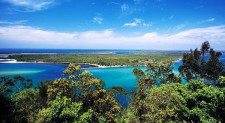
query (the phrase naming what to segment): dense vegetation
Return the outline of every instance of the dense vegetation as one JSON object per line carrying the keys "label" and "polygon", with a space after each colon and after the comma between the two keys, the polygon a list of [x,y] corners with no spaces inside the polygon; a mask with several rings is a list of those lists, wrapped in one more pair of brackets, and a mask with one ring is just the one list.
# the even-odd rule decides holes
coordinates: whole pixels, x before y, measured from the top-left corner
{"label": "dense vegetation", "polygon": [[[74,66],[74,64],[69,64],[68,68],[62,73],[68,77],[43,82],[36,89],[30,88],[32,84],[26,85],[27,81],[32,82],[30,81],[18,76],[12,79],[5,77],[0,77],[1,87],[1,92],[0,96],[1,100],[1,122],[35,122],[39,123],[52,122],[96,122],[100,121],[105,122],[115,122],[117,121],[116,117],[120,112],[122,110],[114,96],[116,93],[126,94],[126,92],[123,88],[117,87],[107,90],[104,89],[104,82],[101,80],[92,76],[92,74],[87,71],[80,73],[80,66]],[[17,88],[23,88],[23,90],[13,91]]]}
{"label": "dense vegetation", "polygon": [[[31,88],[32,84],[32,81],[16,75],[13,79],[5,77],[0,77],[0,93],[1,107],[0,122],[34,122],[38,123],[49,122],[100,122],[120,122],[124,123],[137,122],[218,122],[225,122],[225,88],[224,65],[219,60],[220,55],[212,50],[210,50],[209,60],[204,61],[203,59],[208,51],[203,49],[208,42],[204,42],[200,53],[196,48],[196,52],[184,53],[183,58],[184,63],[179,69],[182,75],[187,81],[186,85],[181,84],[181,77],[175,75],[172,71],[173,66],[172,61],[168,60],[161,62],[150,62],[146,64],[147,68],[145,71],[137,68],[133,69],[133,72],[137,79],[137,89],[130,92],[130,103],[128,107],[121,107],[114,96],[120,94],[125,95],[128,93],[121,87],[116,87],[106,90],[104,88],[104,82],[101,80],[92,76],[92,74],[86,71],[82,72],[80,70],[80,66],[76,66],[71,63],[63,73],[64,78],[42,82],[40,84],[37,88]],[[213,74],[208,71],[213,70]],[[209,80],[210,84],[204,84],[208,82]],[[205,49],[210,49],[206,47]]]}
{"label": "dense vegetation", "polygon": [[[221,76],[225,76],[224,64],[219,60],[219,57],[223,54],[220,52],[215,52],[212,47],[210,50],[210,45],[208,41],[207,41],[202,44],[201,51],[200,51],[196,48],[193,52],[191,49],[190,53],[184,53],[183,56],[183,60],[182,58],[183,63],[184,64],[179,67],[179,72],[181,73],[182,77],[186,79],[188,81],[192,79],[198,80],[203,79],[208,83],[206,84],[216,84],[219,77]],[[207,59],[204,57],[208,57]],[[207,55],[207,56],[204,55],[208,54]]]}
{"label": "dense vegetation", "polygon": [[45,62],[62,63],[60,62],[67,63],[85,63],[96,64],[106,66],[124,65],[135,66],[145,65],[147,63],[145,62],[156,61],[163,61],[167,59],[169,59],[173,61],[177,60],[183,55],[180,53],[172,53],[174,52],[169,53],[159,52],[155,53],[141,52],[143,53],[138,52],[140,53],[131,54],[111,55],[58,55],[54,56],[42,55],[16,55],[10,56],[7,58],[14,59],[15,59],[19,61],[36,62]]}

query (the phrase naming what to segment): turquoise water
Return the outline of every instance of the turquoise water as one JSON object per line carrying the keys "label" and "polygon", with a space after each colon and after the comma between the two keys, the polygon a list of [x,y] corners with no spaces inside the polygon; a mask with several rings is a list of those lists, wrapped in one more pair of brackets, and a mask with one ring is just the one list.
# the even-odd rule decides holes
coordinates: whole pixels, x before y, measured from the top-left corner
{"label": "turquoise water", "polygon": [[[32,79],[34,83],[34,86],[38,86],[37,85],[40,81],[49,80],[53,80],[62,77],[62,71],[66,70],[67,64],[59,64],[39,63],[0,63],[0,76],[5,76],[12,77],[18,75],[22,76],[23,77]],[[110,88],[114,86],[121,86],[125,88],[126,90],[130,90],[134,88],[136,88],[136,81],[135,77],[132,73],[132,69],[136,67],[113,67],[111,68],[99,68],[83,69],[83,71],[86,70],[92,73],[94,76],[99,78],[106,82],[106,89]],[[138,67],[144,70],[146,68],[144,67]],[[84,67],[89,67],[87,66],[81,66]]]}
{"label": "turquoise water", "polygon": [[[18,75],[22,76],[26,78],[30,78],[32,79],[34,84],[33,87],[37,86],[40,81],[49,80],[53,80],[62,77],[62,71],[68,66],[65,64],[57,64],[37,63],[0,63],[0,76],[5,76],[12,77]],[[104,89],[108,89],[114,86],[120,86],[124,88],[129,92],[133,89],[136,89],[136,79],[132,72],[132,70],[136,67],[112,67],[110,68],[94,68],[90,69],[90,68],[83,69],[83,71],[86,70],[92,73],[93,75],[94,76],[99,78],[104,81],[106,85]],[[124,106],[122,107],[127,107],[127,106],[129,102],[128,96],[117,95],[116,97],[120,105]],[[145,67],[137,67],[143,70],[147,69]],[[176,68],[179,66],[176,66],[181,64],[176,63],[175,64]],[[89,67],[87,66],[82,66],[85,67]],[[174,72],[178,73],[177,71]]]}
{"label": "turquoise water", "polygon": [[[62,77],[62,72],[67,66],[67,64],[39,63],[0,63],[0,76],[7,76],[12,77],[16,75],[18,75],[23,76],[23,77],[32,79],[34,83],[34,86],[38,86],[37,85],[40,81],[49,80],[53,80]],[[90,71],[94,76],[99,78],[106,82],[106,89],[110,88],[114,86],[119,86],[123,87],[128,91],[129,91],[136,88],[136,79],[132,72],[133,68],[136,68],[134,67],[121,67],[101,68],[88,68],[91,66],[86,65],[82,65],[82,67],[87,69],[82,69],[85,70]],[[177,75],[179,74],[178,69],[178,67],[182,64],[182,60],[178,62],[174,63],[174,67],[173,72]],[[225,55],[224,55],[220,57],[220,60],[225,63]],[[145,67],[138,67],[145,71],[146,67]],[[182,82],[185,83],[185,81]]]}
{"label": "turquoise water", "polygon": [[[18,75],[23,76],[23,77],[32,79],[34,83],[34,86],[38,86],[37,85],[40,81],[49,80],[53,80],[62,77],[62,71],[64,71],[67,66],[67,64],[59,64],[39,63],[0,63],[0,76],[5,76],[12,77]],[[105,88],[108,89],[114,86],[119,86],[123,87],[128,91],[133,90],[131,89],[136,89],[136,79],[132,72],[132,70],[136,67],[113,67],[109,68],[87,68],[82,71],[86,70],[92,73],[94,76],[99,78],[105,82],[106,84]],[[175,63],[175,67],[174,71],[177,75],[178,73],[177,69],[180,64],[181,63]],[[137,67],[143,70],[147,69],[145,67]],[[81,66],[84,67],[90,67],[88,66]]]}
{"label": "turquoise water", "polygon": [[[62,77],[62,72],[67,66],[67,64],[61,64],[41,63],[0,63],[0,76],[7,76],[12,77],[16,75],[18,75],[23,76],[23,77],[32,79],[34,83],[34,86],[38,86],[37,85],[40,81],[49,80],[53,80]],[[101,68],[88,68],[91,66],[86,65],[82,65],[82,67],[87,69],[82,69],[85,70],[90,71],[94,76],[99,78],[103,80],[106,84],[105,88],[107,89],[112,87],[115,86],[119,86],[123,87],[128,91],[129,91],[136,88],[136,79],[132,72],[133,68],[136,68],[134,67],[121,67]],[[179,74],[178,69],[178,67],[183,63],[180,61],[175,63],[174,62],[174,67],[173,72],[177,75]],[[224,62],[225,64],[225,55],[224,55],[220,57],[220,60]],[[145,67],[138,67],[145,71]],[[185,83],[185,81],[182,82]]]}
{"label": "turquoise water", "polygon": [[62,72],[66,67],[68,65],[62,64],[57,64],[33,63],[0,63],[0,76],[5,76],[12,77],[18,75],[19,75],[26,78],[32,79],[34,83],[34,86],[38,86],[36,85],[41,81],[52,79],[54,79],[62,77]]}
{"label": "turquoise water", "polygon": [[[40,63],[0,63],[0,76],[5,76],[12,77],[18,75],[19,75],[28,79],[29,78],[33,80],[34,86],[34,87],[37,86],[40,81],[49,80],[53,80],[62,77],[62,71],[66,70],[67,64],[60,64]],[[93,76],[97,77],[105,82],[106,85],[105,88],[108,89],[114,86],[120,86],[126,89],[129,93],[132,89],[136,89],[136,79],[132,72],[133,68],[136,68],[134,67],[121,67],[101,68],[88,68],[91,66],[86,65],[82,65],[83,68],[93,74]],[[124,96],[118,95],[117,98],[120,104],[125,107],[128,105],[129,99],[128,101],[128,96]],[[178,67],[182,64],[182,60],[178,62],[174,63],[174,67],[173,72],[177,75],[179,74],[178,69]],[[224,54],[221,58],[221,62],[222,60],[225,64],[225,55]],[[147,69],[145,67],[137,67],[143,70]],[[186,84],[185,80],[183,80],[183,84]]]}
{"label": "turquoise water", "polygon": [[[114,86],[119,86],[123,87],[128,91],[129,91],[136,88],[136,79],[132,72],[132,70],[136,67],[114,67],[110,68],[101,68],[87,69],[87,71],[91,72],[94,76],[99,78],[104,81],[105,81],[106,85],[106,89],[110,88]],[[144,70],[147,68],[145,67],[137,67],[143,70]]]}

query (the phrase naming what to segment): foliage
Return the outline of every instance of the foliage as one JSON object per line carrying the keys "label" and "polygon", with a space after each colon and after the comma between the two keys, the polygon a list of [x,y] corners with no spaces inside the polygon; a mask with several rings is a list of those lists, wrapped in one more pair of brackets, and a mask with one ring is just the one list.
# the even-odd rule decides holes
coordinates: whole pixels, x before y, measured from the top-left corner
{"label": "foliage", "polygon": [[225,87],[225,77],[223,76],[222,75],[219,79],[219,83],[218,86],[221,87]]}
{"label": "foliage", "polygon": [[[189,93],[185,98],[187,101],[187,106],[189,115],[188,120],[191,120],[195,122],[205,121],[206,122],[209,120],[219,121],[224,122],[225,102],[225,96],[224,89],[219,88],[210,86],[207,86],[201,83],[203,82],[201,81],[192,80],[186,85]],[[195,87],[194,89],[191,87]]]}
{"label": "foliage", "polygon": [[27,62],[31,61],[35,62],[39,60],[36,59],[43,59],[50,58],[50,56],[48,55],[20,55],[16,54],[18,55],[9,55],[8,58],[11,59],[16,59],[18,61],[27,61]]}
{"label": "foliage", "polygon": [[52,83],[54,82],[51,80],[47,80],[43,82],[41,81],[37,88],[39,92],[38,99],[38,100],[40,104],[40,106],[47,107],[47,105],[48,93],[47,95],[48,86]]}
{"label": "foliage", "polygon": [[151,121],[164,122],[172,121],[176,119],[178,119],[180,113],[185,103],[185,101],[184,99],[174,88],[167,84],[168,85],[164,85],[161,87],[154,87],[150,90],[147,93],[147,95],[145,99],[140,101],[139,104],[143,108],[144,112],[140,117],[141,120],[145,122]]}
{"label": "foliage", "polygon": [[7,95],[10,95],[12,91],[13,92],[19,92],[26,88],[30,88],[33,84],[31,79],[25,79],[24,77],[18,76],[14,76],[13,79],[12,79],[8,77],[0,77],[0,83],[1,87],[0,85],[1,92],[2,92]]}
{"label": "foliage", "polygon": [[93,75],[87,71],[85,71],[79,75],[79,81],[78,81],[74,83],[81,93],[80,92],[79,98],[83,103],[84,110],[91,108],[93,109],[93,117],[94,115],[93,121],[97,122],[99,117],[102,116],[106,119],[107,122],[116,122],[116,114],[120,112],[120,107],[113,94],[114,93],[109,93],[112,91],[107,91],[104,89],[103,88],[105,85],[105,83],[101,80],[97,78],[93,77]]}
{"label": "foliage", "polygon": [[37,99],[38,99],[38,91],[37,91],[33,89],[24,89],[23,91],[16,93],[15,92],[12,96],[12,100],[15,106],[14,110],[15,116],[15,122],[32,122],[34,121],[36,116],[35,115],[38,111],[39,107]]}
{"label": "foliage", "polygon": [[211,48],[209,52],[211,57],[210,58],[207,63],[205,69],[206,67],[206,70],[203,76],[206,80],[212,81],[211,84],[212,82],[215,86],[217,80],[219,79],[219,75],[220,77],[223,73],[225,68],[225,66],[219,59],[219,57],[223,54],[220,52],[216,52],[212,49]]}
{"label": "foliage", "polygon": [[92,110],[90,109],[89,108],[88,112],[81,113],[82,103],[78,103],[74,102],[71,101],[71,98],[67,98],[66,96],[62,96],[59,92],[55,100],[49,102],[48,104],[48,108],[45,108],[40,111],[37,116],[37,123],[54,122],[76,122],[80,123],[85,122],[90,122],[92,117]]}
{"label": "foliage", "polygon": [[[209,51],[210,45],[208,41],[202,43],[201,53],[197,48],[193,51],[191,49],[190,53],[184,53],[183,56],[183,65],[180,66],[179,69],[180,74],[188,81],[192,79],[199,80],[202,78],[209,84],[216,84],[219,77],[220,76],[224,74],[224,70],[225,66],[224,65],[219,59],[219,57],[223,54],[220,52],[216,52],[211,48]],[[208,61],[205,60],[205,54],[208,53],[208,49],[210,57]]]}
{"label": "foliage", "polygon": [[[201,63],[201,55],[200,53],[196,48],[193,52],[191,49],[190,53],[184,53],[183,56],[183,60],[182,58],[183,63],[178,69],[183,78],[187,80],[188,81],[192,79],[198,79],[199,81],[200,77],[201,73],[199,73],[204,71],[200,71],[201,65],[200,67]],[[204,63],[203,61],[202,64]]]}
{"label": "foliage", "polygon": [[[138,103],[146,97],[146,91],[155,85],[160,86],[162,85],[160,84],[171,83],[181,83],[181,78],[174,75],[173,71],[172,73],[173,65],[171,61],[166,61],[164,62],[159,63],[155,62],[151,63],[147,63],[147,69],[145,72],[138,68],[133,69],[133,73],[134,73],[137,79],[137,91],[133,90],[131,93],[133,96],[132,103],[137,106],[138,113],[141,117],[142,113],[142,108],[141,106],[140,108]],[[147,74],[144,73],[146,72]]]}
{"label": "foliage", "polygon": [[150,62],[154,60],[157,61],[163,61],[167,59],[174,61],[178,59],[182,56],[182,54],[178,52],[146,52],[142,51],[144,52],[139,52],[132,54],[109,55],[103,55],[105,54],[98,55],[94,54],[90,55],[91,54],[87,55],[83,54],[84,55],[63,55],[49,56],[37,55],[33,56],[29,55],[24,55],[22,56],[18,55],[10,56],[11,59],[15,59],[19,61],[36,62],[36,61],[43,62],[63,63],[81,63],[96,64],[106,66],[124,65],[135,66],[145,65],[146,61]]}
{"label": "foliage", "polygon": [[[80,108],[81,112],[91,112],[91,116],[92,121],[97,122],[99,119],[99,117],[103,117],[107,122],[116,122],[116,117],[117,115],[120,111],[120,107],[114,95],[116,93],[121,93],[126,94],[126,92],[123,88],[119,87],[115,87],[109,90],[102,89],[105,85],[105,83],[101,80],[97,78],[93,77],[93,75],[87,71],[80,73],[80,66],[76,66],[73,64],[69,64],[69,65],[65,71],[64,70],[64,75],[68,76],[69,79],[65,78],[59,79],[52,81],[47,82],[47,84],[43,84],[42,82],[41,86],[37,88],[43,92],[38,95],[44,97],[46,93],[48,98],[48,104],[50,105],[46,106],[49,108],[51,104],[57,100],[56,98],[60,98],[56,95],[60,94],[62,98],[63,97],[70,99],[70,101],[82,102],[82,107]],[[52,110],[46,108],[39,112],[40,117],[43,117],[40,122],[43,121],[48,121],[49,117],[53,117],[53,115],[49,116],[45,116]],[[66,110],[64,105],[60,110],[64,110],[62,115],[69,115],[68,112],[71,112],[69,107]],[[90,116],[88,113],[83,113],[85,114],[80,117],[84,120],[86,119],[85,116]],[[57,118],[61,116],[57,114]],[[47,94],[46,91],[46,85],[47,87]],[[65,117],[62,119],[66,119]]]}
{"label": "foliage", "polygon": [[72,98],[74,95],[74,91],[73,86],[68,79],[65,78],[61,79],[62,78],[54,80],[51,84],[50,82],[50,85],[48,86],[47,93],[48,97],[48,101],[51,101],[55,99],[57,94],[60,93],[61,93],[62,96],[67,96],[68,98]]}
{"label": "foliage", "polygon": [[[178,83],[164,84],[160,87],[154,86],[146,92],[146,97],[138,102],[138,104],[134,105],[130,105],[126,111],[127,111],[121,118],[131,122],[136,119],[136,121],[145,122],[203,122],[224,122],[225,120],[224,116],[225,108],[225,88],[219,88],[205,85],[202,81],[191,80],[185,85]],[[142,110],[137,110],[137,105]],[[133,115],[130,114],[135,114]]]}
{"label": "foliage", "polygon": [[69,77],[69,79],[77,80],[77,78],[81,69],[81,66],[79,65],[75,66],[75,64],[70,63],[66,69],[66,70],[63,71],[63,75],[68,75]]}
{"label": "foliage", "polygon": [[135,108],[134,106],[129,105],[127,109],[123,110],[122,115],[120,118],[120,122],[123,123],[140,123],[139,116],[136,115]]}
{"label": "foliage", "polygon": [[116,86],[112,87],[112,88],[107,90],[109,93],[110,91],[114,94],[116,94],[127,95],[127,94],[126,90],[122,87],[119,87]]}
{"label": "foliage", "polygon": [[210,45],[208,41],[206,41],[202,43],[201,48],[201,53],[203,56],[203,58],[208,51],[209,51]]}

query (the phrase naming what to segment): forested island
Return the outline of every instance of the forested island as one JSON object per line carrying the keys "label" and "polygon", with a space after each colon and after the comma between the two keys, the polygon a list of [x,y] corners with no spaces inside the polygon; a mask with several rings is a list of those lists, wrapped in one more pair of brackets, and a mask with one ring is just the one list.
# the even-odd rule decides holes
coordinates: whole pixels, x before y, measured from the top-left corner
{"label": "forested island", "polygon": [[[225,122],[225,65],[219,59],[222,53],[214,51],[210,46],[208,41],[202,43],[201,50],[195,49],[181,55],[176,54],[171,56],[163,53],[159,54],[155,53],[149,54],[140,54],[109,56],[94,55],[54,56],[9,56],[20,61],[27,61],[32,62],[36,61],[49,62],[71,62],[63,72],[64,77],[54,80],[49,80],[42,82],[36,87],[32,89],[32,78],[25,78],[17,75],[13,78],[5,77],[0,77],[0,105],[1,113],[0,122],[6,123],[13,122],[17,123],[26,122],[30,123],[63,122],[69,123],[108,122],[110,123],[119,122],[123,123],[142,122]],[[131,92],[127,92],[123,87],[113,87],[110,89],[104,89],[105,83],[87,71],[81,71],[81,66],[75,66],[74,63],[89,63],[109,66],[114,65],[146,65],[147,69],[144,71],[138,68],[133,69],[133,73],[136,78],[137,85],[137,89],[133,89]],[[173,61],[178,59],[182,55],[182,60],[183,64],[179,67],[179,71],[180,75],[178,76],[173,73]],[[122,107],[118,102],[117,98],[122,95],[127,95],[130,101],[128,107]],[[188,84],[182,84],[182,79],[186,80]]]}

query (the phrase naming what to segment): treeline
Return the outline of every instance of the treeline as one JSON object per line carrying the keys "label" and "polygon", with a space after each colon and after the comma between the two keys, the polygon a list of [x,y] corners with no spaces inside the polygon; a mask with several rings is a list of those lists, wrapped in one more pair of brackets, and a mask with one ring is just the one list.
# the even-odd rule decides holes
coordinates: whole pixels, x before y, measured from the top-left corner
{"label": "treeline", "polygon": [[9,122],[23,123],[28,122],[44,123],[49,122],[90,122],[117,122],[117,117],[121,111],[121,107],[116,100],[115,95],[119,93],[125,95],[126,91],[120,87],[113,87],[112,89],[106,90],[104,89],[105,83],[101,80],[92,76],[92,74],[87,71],[81,73],[80,66],[76,66],[73,64],[69,64],[68,68],[62,74],[68,77],[43,82],[36,88],[31,88],[32,84],[32,81],[19,76],[16,76],[12,79],[5,77],[0,77],[1,87],[1,91],[0,95],[1,101],[1,117],[0,121],[8,123]]}
{"label": "treeline", "polygon": [[38,61],[41,59],[51,58],[50,57],[49,55],[10,55],[9,54],[8,59],[15,59],[18,61],[35,62]]}
{"label": "treeline", "polygon": [[[137,89],[131,91],[128,95],[130,98],[130,103],[127,108],[119,106],[115,96],[119,94],[124,95],[128,93],[121,87],[114,87],[108,90],[104,89],[104,82],[101,80],[92,76],[92,74],[86,71],[82,72],[80,70],[80,66],[76,66],[71,63],[63,73],[64,78],[42,82],[40,84],[37,88],[31,88],[32,84],[32,80],[17,76],[12,79],[5,77],[0,78],[1,85],[0,87],[1,91],[0,96],[1,100],[0,109],[1,107],[0,122],[28,122],[32,123],[55,122],[101,122],[123,122],[121,123],[140,122],[225,122],[225,79],[224,74],[225,70],[224,64],[219,61],[220,53],[208,48],[210,46],[204,41],[200,52],[197,49],[193,52],[183,54],[183,64],[179,69],[181,76],[177,76],[172,72],[173,66],[172,61],[168,60],[161,62],[150,62],[146,64],[147,68],[144,72],[138,68],[133,69],[133,72],[137,80]],[[181,84],[181,77],[187,80],[187,84]],[[204,60],[204,55],[209,53],[210,57],[208,60]]]}
{"label": "treeline", "polygon": [[19,61],[36,62],[36,61],[43,62],[62,63],[85,63],[96,64],[104,66],[113,66],[118,65],[123,66],[121,65],[138,66],[142,66],[146,64],[146,62],[157,61],[163,61],[167,59],[174,61],[180,58],[183,55],[180,53],[155,53],[147,53],[141,52],[143,53],[130,54],[124,55],[126,54],[116,55],[59,55],[53,56],[35,55],[37,56],[31,55],[16,55],[10,56],[7,58],[14,59],[15,59]]}

